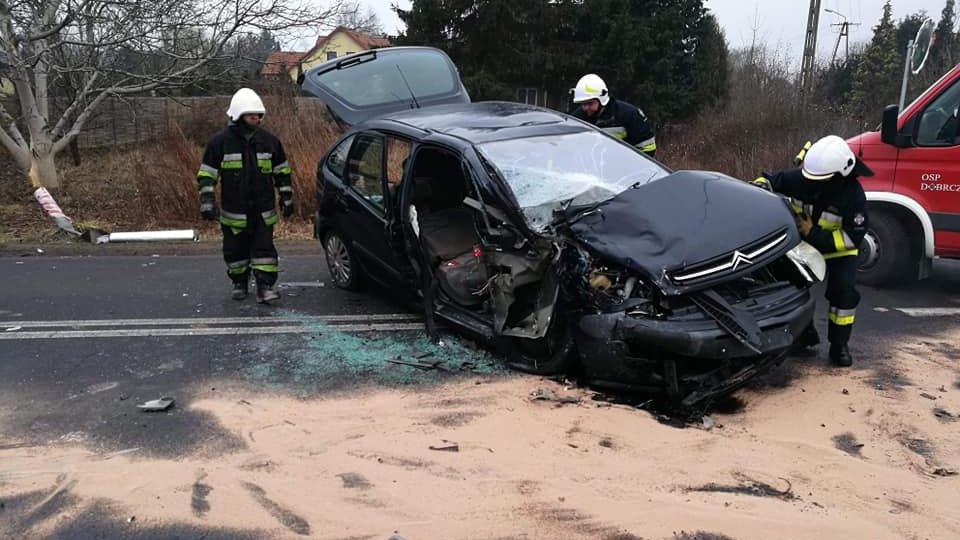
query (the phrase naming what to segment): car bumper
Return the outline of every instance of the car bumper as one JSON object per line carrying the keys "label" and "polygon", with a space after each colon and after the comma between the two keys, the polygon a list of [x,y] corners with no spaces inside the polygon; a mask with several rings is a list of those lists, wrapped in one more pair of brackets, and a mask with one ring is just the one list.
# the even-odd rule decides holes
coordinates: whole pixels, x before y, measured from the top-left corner
{"label": "car bumper", "polygon": [[760,328],[759,338],[755,343],[757,351],[740,342],[714,320],[697,309],[689,309],[679,316],[660,318],[627,315],[624,311],[583,316],[578,323],[577,345],[585,375],[595,384],[612,388],[663,391],[687,405],[734,390],[773,364],[783,360],[795,340],[812,320],[815,303],[808,290],[786,287],[732,305],[750,315]]}

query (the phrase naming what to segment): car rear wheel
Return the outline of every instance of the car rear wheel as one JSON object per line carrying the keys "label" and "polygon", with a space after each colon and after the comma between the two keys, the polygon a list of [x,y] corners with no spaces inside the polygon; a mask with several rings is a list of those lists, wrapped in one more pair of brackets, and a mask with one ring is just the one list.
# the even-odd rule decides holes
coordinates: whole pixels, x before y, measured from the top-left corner
{"label": "car rear wheel", "polygon": [[887,286],[910,281],[910,268],[913,261],[911,245],[906,228],[894,215],[888,212],[880,212],[871,216],[869,227],[860,246],[858,260],[858,280],[862,283],[873,286]]}
{"label": "car rear wheel", "polygon": [[357,263],[352,251],[347,243],[338,233],[332,231],[327,233],[324,239],[324,247],[328,269],[332,280],[337,287],[347,290],[357,290],[362,286],[363,280],[362,272]]}

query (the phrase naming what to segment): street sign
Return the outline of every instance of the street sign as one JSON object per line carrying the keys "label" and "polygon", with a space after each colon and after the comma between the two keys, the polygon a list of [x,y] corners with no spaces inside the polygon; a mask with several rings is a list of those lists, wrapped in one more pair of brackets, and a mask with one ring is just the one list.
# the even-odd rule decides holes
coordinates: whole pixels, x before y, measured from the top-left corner
{"label": "street sign", "polygon": [[914,42],[912,58],[910,59],[911,63],[911,71],[914,75],[919,73],[929,56],[930,50],[935,38],[934,28],[935,28],[932,18],[928,18],[923,21],[917,33]]}

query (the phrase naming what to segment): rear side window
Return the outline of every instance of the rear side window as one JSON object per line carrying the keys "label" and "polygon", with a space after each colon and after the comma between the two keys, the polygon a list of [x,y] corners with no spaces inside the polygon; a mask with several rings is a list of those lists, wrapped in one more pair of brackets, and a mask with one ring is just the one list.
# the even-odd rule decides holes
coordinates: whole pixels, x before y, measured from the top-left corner
{"label": "rear side window", "polygon": [[339,144],[334,151],[330,153],[326,161],[326,168],[338,178],[343,179],[349,151],[354,138],[352,135]]}
{"label": "rear side window", "polygon": [[339,69],[324,73],[318,79],[319,85],[352,108],[360,109],[388,103],[411,101],[411,90],[417,98],[436,97],[455,93],[459,90],[457,73],[446,57],[435,51],[405,51],[401,54],[382,53],[379,59],[372,55],[358,57],[355,62]]}
{"label": "rear side window", "polygon": [[920,146],[952,146],[960,143],[960,122],[958,122],[958,109],[960,109],[960,83],[955,83],[929,104],[921,114],[916,137],[916,144]]}

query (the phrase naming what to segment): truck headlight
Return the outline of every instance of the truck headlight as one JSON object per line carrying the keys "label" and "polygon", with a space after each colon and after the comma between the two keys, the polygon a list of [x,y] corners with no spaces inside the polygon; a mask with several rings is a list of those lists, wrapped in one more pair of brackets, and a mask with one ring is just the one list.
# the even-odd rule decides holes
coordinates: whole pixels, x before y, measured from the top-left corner
{"label": "truck headlight", "polygon": [[826,274],[826,264],[825,260],[818,250],[805,241],[802,241],[786,254],[808,281],[815,283],[823,280]]}

